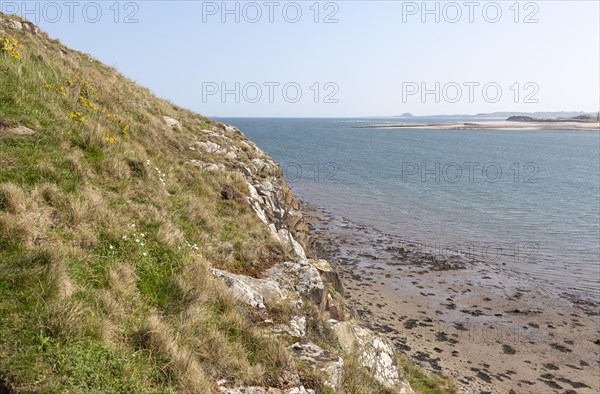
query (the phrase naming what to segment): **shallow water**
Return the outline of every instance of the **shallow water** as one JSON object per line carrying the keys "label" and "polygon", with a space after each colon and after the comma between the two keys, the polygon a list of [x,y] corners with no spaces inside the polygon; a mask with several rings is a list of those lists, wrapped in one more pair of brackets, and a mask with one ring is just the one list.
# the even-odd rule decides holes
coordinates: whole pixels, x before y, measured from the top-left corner
{"label": "shallow water", "polygon": [[502,265],[551,285],[560,290],[599,300],[600,293],[600,132],[542,131],[519,130],[511,131],[473,130],[360,129],[356,126],[386,123],[439,122],[443,119],[320,119],[230,118],[219,120],[235,125],[282,165],[288,182],[297,196],[311,204],[322,207],[333,213],[411,241],[421,242],[441,255],[450,255],[458,251],[475,259]]}

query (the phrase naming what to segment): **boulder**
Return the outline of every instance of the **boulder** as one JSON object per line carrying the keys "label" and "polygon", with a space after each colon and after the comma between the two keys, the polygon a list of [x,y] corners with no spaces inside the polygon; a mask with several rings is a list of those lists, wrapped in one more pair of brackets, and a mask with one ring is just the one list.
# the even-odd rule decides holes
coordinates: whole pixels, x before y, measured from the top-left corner
{"label": "boulder", "polygon": [[323,259],[317,260],[309,260],[309,263],[315,267],[319,272],[321,276],[327,283],[331,284],[336,292],[343,296],[344,296],[345,292],[343,284],[340,278],[338,273],[327,261]]}
{"label": "boulder", "polygon": [[242,132],[237,128],[233,126],[229,125],[224,125],[225,132],[230,133],[237,134],[235,135],[243,136]]}
{"label": "boulder", "polygon": [[302,361],[311,368],[323,374],[324,378],[324,384],[334,389],[339,389],[343,381],[344,363],[342,358],[332,353],[321,348],[313,343],[304,340],[294,344],[290,348],[296,358]]}
{"label": "boulder", "polygon": [[229,151],[228,151],[225,156],[228,159],[232,160],[236,160],[238,156],[237,156],[235,152]]}
{"label": "boulder", "polygon": [[264,309],[268,305],[274,305],[288,298],[274,280],[267,279],[257,279],[242,275],[233,274],[228,272],[216,269],[212,269],[213,274],[218,278],[222,280],[226,286],[230,288],[233,293],[239,300],[259,309]]}
{"label": "boulder", "polygon": [[222,151],[223,151],[223,149],[220,145],[210,141],[205,141],[207,142],[197,142],[196,145],[202,148],[206,151],[210,153],[218,153]]}
{"label": "boulder", "polygon": [[163,116],[164,121],[166,122],[168,126],[174,129],[178,130],[182,130],[182,127],[181,123],[177,120],[168,116]]}
{"label": "boulder", "polygon": [[8,19],[8,27],[15,30],[23,30],[23,23],[22,23],[19,21],[10,19],[9,21]]}
{"label": "boulder", "polygon": [[332,327],[338,338],[339,343],[343,350],[348,353],[353,353],[357,355],[359,363],[370,371],[376,380],[386,387],[397,390],[402,394],[412,394],[414,393],[409,384],[401,379],[401,375],[395,360],[393,347],[384,339],[370,330],[360,326],[356,323],[352,321],[335,322]]}
{"label": "boulder", "polygon": [[298,293],[301,298],[313,300],[317,305],[321,305],[326,295],[325,286],[318,271],[305,260],[300,260],[296,262],[286,262],[280,263],[265,271],[264,276],[276,282],[282,290],[293,293],[294,292]]}
{"label": "boulder", "polygon": [[198,160],[190,160],[190,163],[200,168],[205,171],[212,172],[225,169],[225,166],[221,163],[208,163]]}
{"label": "boulder", "polygon": [[0,124],[0,135],[3,134],[16,135],[20,136],[27,135],[31,135],[35,133],[35,131],[27,127],[23,126],[19,126],[12,128],[3,128]]}
{"label": "boulder", "polygon": [[279,324],[273,327],[272,331],[276,334],[283,335],[288,335],[295,338],[303,338],[306,334],[306,316],[295,316],[290,320],[289,324]]}
{"label": "boulder", "polygon": [[287,389],[267,388],[252,386],[239,387],[231,388],[220,386],[219,389],[220,393],[225,394],[315,394],[315,390],[306,389],[302,386]]}

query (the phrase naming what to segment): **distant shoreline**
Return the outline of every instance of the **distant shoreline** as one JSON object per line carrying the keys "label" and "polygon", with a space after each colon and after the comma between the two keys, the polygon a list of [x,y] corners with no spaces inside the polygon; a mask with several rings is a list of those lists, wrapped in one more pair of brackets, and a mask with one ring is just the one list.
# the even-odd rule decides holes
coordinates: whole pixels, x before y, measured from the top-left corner
{"label": "distant shoreline", "polygon": [[558,121],[486,121],[482,122],[463,122],[441,123],[426,123],[402,124],[357,126],[354,128],[401,129],[418,129],[441,130],[562,130],[585,131],[600,131],[600,123],[596,122]]}

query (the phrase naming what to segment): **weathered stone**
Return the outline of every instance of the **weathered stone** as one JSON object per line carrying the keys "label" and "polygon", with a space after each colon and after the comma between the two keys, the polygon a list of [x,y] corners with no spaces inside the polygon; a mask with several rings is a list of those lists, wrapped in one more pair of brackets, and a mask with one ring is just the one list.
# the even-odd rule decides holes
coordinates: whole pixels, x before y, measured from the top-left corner
{"label": "weathered stone", "polygon": [[22,23],[19,21],[10,19],[9,21],[8,19],[8,27],[15,30],[23,30],[23,23]]}
{"label": "weathered stone", "polygon": [[164,121],[166,122],[168,126],[174,129],[178,130],[182,130],[182,127],[181,123],[177,120],[168,116],[163,116]]}
{"label": "weathered stone", "polygon": [[189,160],[191,161],[189,162],[205,171],[212,172],[225,169],[225,166],[221,163],[208,163],[198,160]]}
{"label": "weathered stone", "polygon": [[273,327],[273,332],[277,334],[283,334],[291,336],[291,337],[300,338],[304,337],[306,334],[306,316],[294,316],[287,325],[285,324],[279,324]]}
{"label": "weathered stone", "polygon": [[257,279],[242,275],[233,274],[222,270],[212,269],[213,274],[224,282],[227,287],[229,287],[235,296],[242,301],[258,309],[264,309],[268,305],[274,305],[286,299],[286,295],[282,292],[279,286],[275,281],[268,279]]}
{"label": "weathered stone", "polygon": [[314,390],[306,389],[303,386],[286,389],[285,390],[274,388],[265,388],[252,386],[239,387],[231,388],[220,386],[219,389],[221,393],[226,394],[313,394],[316,392]]}
{"label": "weathered stone", "polygon": [[370,330],[360,326],[352,321],[334,323],[332,328],[337,335],[340,345],[345,352],[350,353],[354,353],[358,356],[358,360],[361,365],[370,370],[376,380],[385,386],[389,388],[395,389],[404,394],[414,393],[410,385],[402,380],[395,360],[393,347],[385,340]]}
{"label": "weathered stone", "polygon": [[344,363],[342,358],[329,352],[310,342],[304,340],[292,345],[291,348],[296,358],[302,361],[308,366],[317,371],[323,374],[325,379],[324,384],[334,389],[338,389],[342,384],[344,369]]}
{"label": "weathered stone", "polygon": [[205,141],[207,142],[197,142],[196,145],[200,147],[206,151],[210,153],[218,153],[223,151],[223,149],[220,145],[210,141]]}
{"label": "weathered stone", "polygon": [[237,128],[233,126],[229,125],[224,125],[225,131],[226,132],[236,134],[242,136],[243,136],[242,132]]}
{"label": "weathered stone", "polygon": [[331,266],[324,258],[319,260],[309,260],[310,263],[317,268],[321,276],[327,283],[331,284],[336,292],[343,296],[345,292],[343,284],[341,280],[337,271],[331,267]]}
{"label": "weathered stone", "polygon": [[325,293],[325,286],[317,270],[313,267],[305,260],[300,260],[296,262],[288,262],[280,263],[271,268],[264,273],[265,277],[273,280],[278,283],[279,287],[285,291],[296,292],[303,298],[309,299],[313,301],[318,305],[322,303]]}
{"label": "weathered stone", "polygon": [[19,126],[12,128],[2,128],[0,125],[0,135],[2,134],[17,135],[31,135],[35,133],[35,131],[27,127],[23,126]]}

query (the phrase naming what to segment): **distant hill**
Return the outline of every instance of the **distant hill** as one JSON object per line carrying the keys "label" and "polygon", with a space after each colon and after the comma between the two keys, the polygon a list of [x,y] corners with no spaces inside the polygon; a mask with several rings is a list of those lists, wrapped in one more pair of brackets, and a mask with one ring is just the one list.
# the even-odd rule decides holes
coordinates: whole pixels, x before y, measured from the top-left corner
{"label": "distant hill", "polygon": [[560,111],[556,112],[495,112],[489,113],[467,114],[450,114],[428,115],[421,116],[408,113],[390,117],[399,117],[438,118],[454,118],[467,119],[471,118],[476,119],[486,118],[505,119],[512,116],[522,116],[536,118],[574,118],[578,116],[591,116],[595,118],[596,114],[582,111]]}
{"label": "distant hill", "polygon": [[583,115],[579,115],[572,117],[536,117],[520,115],[515,116],[511,116],[506,119],[507,121],[528,122],[576,122],[593,123],[598,121],[597,115],[589,114],[585,114]]}

